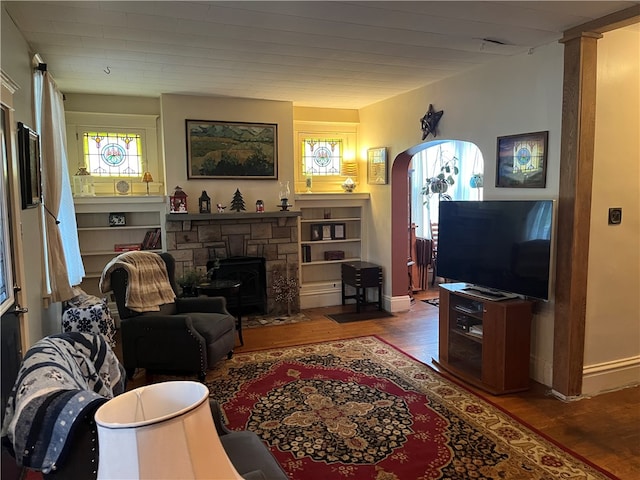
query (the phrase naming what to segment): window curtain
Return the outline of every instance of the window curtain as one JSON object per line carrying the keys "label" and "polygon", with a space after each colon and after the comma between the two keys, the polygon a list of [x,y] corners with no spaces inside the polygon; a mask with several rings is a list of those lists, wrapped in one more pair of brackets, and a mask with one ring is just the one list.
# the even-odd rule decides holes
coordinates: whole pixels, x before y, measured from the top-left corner
{"label": "window curtain", "polygon": [[85,273],[80,254],[75,217],[75,210],[72,198],[66,151],[66,133],[63,102],[62,95],[49,73],[36,70],[34,77],[34,98],[36,125],[40,135],[43,178],[43,204],[45,209],[44,222],[47,291],[55,303],[74,297],[72,286],[80,283]]}
{"label": "window curtain", "polygon": [[483,157],[476,145],[470,142],[450,140],[431,141],[427,148],[417,153],[412,159],[412,220],[416,225],[416,236],[426,238],[431,238],[431,232],[430,223],[438,223],[438,208],[439,201],[438,195],[432,195],[427,206],[425,202],[430,198],[420,193],[428,178],[437,176],[440,172],[441,167],[446,161],[456,157],[459,172],[455,179],[454,185],[449,187],[447,193],[455,200],[482,200],[483,188],[471,188],[471,176],[484,173],[484,166]]}
{"label": "window curtain", "polygon": [[7,181],[6,175],[7,155],[5,139],[5,125],[4,108],[2,114],[2,128],[0,132],[0,141],[2,152],[3,167],[0,171],[0,198],[1,202],[0,207],[0,314],[4,314],[9,309],[13,303],[13,284],[9,243],[10,243],[9,220],[8,212],[9,204]]}

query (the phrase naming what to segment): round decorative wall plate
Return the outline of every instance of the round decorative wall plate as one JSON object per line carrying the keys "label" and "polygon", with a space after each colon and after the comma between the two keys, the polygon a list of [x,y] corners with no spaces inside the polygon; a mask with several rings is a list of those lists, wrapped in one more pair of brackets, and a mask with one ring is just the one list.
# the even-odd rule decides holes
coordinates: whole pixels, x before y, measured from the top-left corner
{"label": "round decorative wall plate", "polygon": [[128,194],[130,190],[130,183],[124,180],[121,180],[116,183],[116,190],[119,194],[124,195]]}

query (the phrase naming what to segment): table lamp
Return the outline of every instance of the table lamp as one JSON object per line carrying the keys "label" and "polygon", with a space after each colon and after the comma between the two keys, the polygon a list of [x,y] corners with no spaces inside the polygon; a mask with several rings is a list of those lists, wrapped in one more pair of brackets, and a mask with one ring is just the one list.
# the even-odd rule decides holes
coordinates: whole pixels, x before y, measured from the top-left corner
{"label": "table lamp", "polygon": [[96,411],[95,418],[98,430],[99,454],[98,479],[200,479],[241,480],[242,478],[234,468],[225,451],[217,434],[208,401],[209,391],[205,385],[191,381],[168,381],[138,388],[115,397],[104,404]]}
{"label": "table lamp", "polygon": [[146,194],[147,196],[150,194],[149,191],[149,183],[154,181],[151,173],[149,171],[145,171],[142,178],[142,181],[146,183]]}
{"label": "table lamp", "polygon": [[352,193],[357,185],[355,181],[351,177],[357,177],[357,164],[355,161],[351,161],[343,160],[341,167],[341,174],[347,177],[342,186],[342,187],[345,192]]}

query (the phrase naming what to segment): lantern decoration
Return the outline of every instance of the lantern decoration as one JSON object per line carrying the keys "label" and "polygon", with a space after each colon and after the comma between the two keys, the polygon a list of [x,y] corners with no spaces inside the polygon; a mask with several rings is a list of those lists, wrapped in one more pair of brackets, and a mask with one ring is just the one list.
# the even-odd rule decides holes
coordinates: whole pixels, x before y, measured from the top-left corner
{"label": "lantern decoration", "polygon": [[202,213],[207,213],[205,214],[211,213],[211,198],[207,195],[206,191],[203,190],[201,195],[199,199],[199,211],[202,215]]}
{"label": "lantern decoration", "polygon": [[176,186],[173,195],[170,196],[170,213],[187,213],[187,195],[180,186]]}
{"label": "lantern decoration", "polygon": [[80,167],[76,173],[73,177],[73,184],[74,196],[95,196],[95,189],[94,180],[90,173],[88,172],[86,167]]}
{"label": "lantern decoration", "polygon": [[285,182],[280,182],[279,194],[280,204],[281,211],[287,211],[291,205],[287,202],[290,196],[290,192],[289,181]]}

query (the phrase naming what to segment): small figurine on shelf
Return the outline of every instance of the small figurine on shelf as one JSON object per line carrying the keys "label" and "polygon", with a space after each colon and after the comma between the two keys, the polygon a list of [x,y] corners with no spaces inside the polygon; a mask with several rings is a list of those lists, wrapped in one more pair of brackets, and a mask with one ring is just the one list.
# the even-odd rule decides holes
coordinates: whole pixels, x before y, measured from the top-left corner
{"label": "small figurine on shelf", "polygon": [[236,191],[233,196],[233,198],[231,204],[231,210],[238,212],[246,210],[244,201],[241,193],[238,188]]}
{"label": "small figurine on shelf", "polygon": [[216,205],[218,213],[224,213],[224,211],[226,208],[226,206],[224,206],[220,203],[216,203],[218,204]]}

